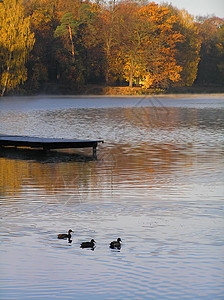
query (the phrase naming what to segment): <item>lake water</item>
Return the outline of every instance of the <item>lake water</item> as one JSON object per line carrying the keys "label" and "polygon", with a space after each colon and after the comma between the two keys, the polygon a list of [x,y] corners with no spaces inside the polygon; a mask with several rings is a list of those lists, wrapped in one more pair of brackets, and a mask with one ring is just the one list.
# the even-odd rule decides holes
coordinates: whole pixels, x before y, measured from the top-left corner
{"label": "lake water", "polygon": [[[1,260],[1,299],[210,299],[224,299],[224,220],[223,215],[224,193],[224,96],[202,95],[187,97],[129,97],[25,97],[0,99],[0,134],[66,138],[102,139],[106,142],[97,148],[98,160],[91,159],[92,149],[84,149],[44,152],[35,150],[13,149],[0,149],[0,192],[1,214],[0,254]],[[96,241],[95,251],[80,248],[80,242],[92,239]],[[70,228],[74,231],[71,242],[57,239],[57,233],[66,233]],[[109,243],[119,237],[123,240],[120,251],[109,249]]]}

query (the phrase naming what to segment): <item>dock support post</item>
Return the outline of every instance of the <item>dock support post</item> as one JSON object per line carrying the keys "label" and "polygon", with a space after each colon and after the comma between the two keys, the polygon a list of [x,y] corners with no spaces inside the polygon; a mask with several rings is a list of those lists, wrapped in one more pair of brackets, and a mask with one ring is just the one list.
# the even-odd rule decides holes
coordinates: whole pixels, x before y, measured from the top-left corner
{"label": "dock support post", "polygon": [[95,146],[97,145],[93,146],[93,157],[96,158],[97,158],[97,155],[96,150],[97,146]]}
{"label": "dock support post", "polygon": [[46,154],[47,153],[50,151],[50,148],[43,146],[43,150]]}

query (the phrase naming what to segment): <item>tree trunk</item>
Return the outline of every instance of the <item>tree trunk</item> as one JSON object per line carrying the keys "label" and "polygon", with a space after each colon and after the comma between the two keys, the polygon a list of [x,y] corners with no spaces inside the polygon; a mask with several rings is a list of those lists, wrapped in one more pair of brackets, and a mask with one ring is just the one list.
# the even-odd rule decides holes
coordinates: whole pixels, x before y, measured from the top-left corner
{"label": "tree trunk", "polygon": [[107,40],[106,56],[106,62],[105,79],[107,87],[109,84],[109,79],[110,67],[109,60],[110,56],[110,52],[111,46],[110,47],[111,41],[110,37],[108,41]]}
{"label": "tree trunk", "polygon": [[105,73],[105,78],[106,84],[108,87],[109,83],[109,64],[107,61]]}
{"label": "tree trunk", "polygon": [[129,87],[132,88],[133,86],[133,70],[134,62],[132,57],[131,62],[131,67],[129,77]]}
{"label": "tree trunk", "polygon": [[8,64],[6,76],[5,81],[1,94],[1,96],[4,96],[5,92],[7,87],[9,74],[11,60],[12,54],[10,51],[9,62],[9,64]]}
{"label": "tree trunk", "polygon": [[72,38],[72,32],[70,24],[68,28],[69,29],[69,33],[71,42],[72,50],[71,49],[73,58],[73,64],[75,60],[75,59],[74,44]]}
{"label": "tree trunk", "polygon": [[1,96],[4,96],[4,92],[5,93],[8,80],[9,68],[8,66],[7,71],[7,73],[4,86],[3,87],[2,91]]}

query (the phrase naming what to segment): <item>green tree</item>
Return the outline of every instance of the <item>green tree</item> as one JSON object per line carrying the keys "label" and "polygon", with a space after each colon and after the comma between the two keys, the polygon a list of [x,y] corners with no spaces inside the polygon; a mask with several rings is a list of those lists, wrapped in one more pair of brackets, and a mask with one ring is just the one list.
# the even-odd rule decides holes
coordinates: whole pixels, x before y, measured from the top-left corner
{"label": "green tree", "polygon": [[199,33],[202,39],[202,44],[200,54],[201,59],[199,63],[198,71],[198,75],[196,81],[197,83],[206,85],[211,84],[223,84],[223,73],[220,73],[221,69],[220,68],[220,62],[222,65],[223,57],[220,51],[223,47],[218,47],[223,44],[222,36],[221,31],[222,33],[222,27],[224,23],[224,19],[222,19],[215,17],[206,17],[204,18],[198,18],[198,25]]}
{"label": "green tree", "polygon": [[68,49],[70,48],[70,52],[72,56],[72,61],[74,64],[75,60],[75,48],[73,39],[77,34],[79,23],[75,20],[74,19],[71,13],[68,13],[63,16],[61,21],[61,25],[57,27],[54,35],[56,38],[59,37],[63,39]]}
{"label": "green tree", "polygon": [[220,27],[218,31],[218,41],[216,45],[216,46],[218,50],[218,56],[219,60],[217,66],[219,71],[221,75],[221,81],[224,82],[224,22]]}
{"label": "green tree", "polygon": [[73,13],[66,13],[61,20],[61,24],[56,28],[54,36],[56,40],[55,43],[55,55],[58,65],[58,79],[61,84],[68,89],[74,90],[75,89],[81,89],[84,82],[83,74],[83,70],[82,57],[80,54],[80,21],[71,14]]}
{"label": "green tree", "polygon": [[102,77],[102,62],[101,62],[103,54],[101,49],[99,29],[99,6],[95,4],[86,2],[81,5],[78,14],[79,18],[79,41],[78,39],[79,54],[82,59],[82,65],[83,75],[85,79],[85,83],[89,82],[96,82],[99,77],[103,78]]}
{"label": "green tree", "polygon": [[44,89],[47,85],[47,83],[54,82],[56,79],[56,66],[54,57],[53,53],[53,49],[54,31],[58,24],[55,5],[56,1],[54,0],[33,0],[29,1],[26,1],[24,6],[25,8],[25,15],[30,17],[31,29],[35,35],[35,43],[27,63],[28,74],[28,78],[24,86],[27,92],[32,93],[37,92]]}
{"label": "green tree", "polygon": [[23,0],[3,0],[0,3],[0,45],[1,67],[0,69],[1,73],[0,83],[1,89],[1,97],[5,94],[6,90],[9,91],[13,89],[21,83],[25,82],[27,78],[27,70],[25,66],[29,53],[33,47],[35,40],[34,35],[30,30],[30,17],[25,18],[24,13]]}
{"label": "green tree", "polygon": [[56,28],[54,36],[56,39],[55,47],[56,55],[60,70],[60,83],[66,82],[73,89],[82,89],[89,77],[94,76],[92,72],[95,72],[95,77],[97,77],[99,73],[99,65],[96,60],[99,56],[100,51],[97,49],[99,43],[97,35],[98,35],[97,23],[96,16],[98,12],[97,5],[86,2],[79,5],[78,11],[74,10],[73,13],[67,13],[62,17],[60,25]]}

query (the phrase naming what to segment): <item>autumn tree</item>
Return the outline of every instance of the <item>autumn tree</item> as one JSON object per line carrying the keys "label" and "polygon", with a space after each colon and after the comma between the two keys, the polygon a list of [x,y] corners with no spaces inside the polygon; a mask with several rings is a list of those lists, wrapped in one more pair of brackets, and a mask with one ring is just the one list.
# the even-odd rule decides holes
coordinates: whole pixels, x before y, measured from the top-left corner
{"label": "autumn tree", "polygon": [[114,62],[114,50],[117,49],[117,44],[119,41],[117,40],[118,26],[119,19],[118,18],[118,9],[119,9],[115,2],[113,2],[113,5],[101,5],[102,9],[100,15],[100,20],[99,35],[101,40],[101,44],[103,55],[103,57],[105,61],[105,79],[107,86],[109,83],[109,81]]}
{"label": "autumn tree", "polygon": [[143,81],[147,87],[153,86],[154,87],[159,87],[166,88],[171,85],[171,84],[180,80],[180,74],[182,67],[177,64],[176,60],[175,55],[177,51],[176,47],[177,43],[183,42],[183,37],[179,31],[175,30],[174,26],[176,22],[176,18],[169,15],[169,10],[165,8],[152,3],[147,6],[142,8],[139,13],[140,18],[142,22],[148,22],[149,24],[153,24],[153,30],[149,32],[149,39],[147,36],[144,42],[144,48],[146,56],[146,70],[145,79]]}
{"label": "autumn tree", "polygon": [[75,19],[78,18],[79,10],[80,6],[82,5],[82,1],[78,0],[54,0],[54,2],[57,18],[59,20],[61,20],[65,14],[66,15],[67,13],[71,13]]}
{"label": "autumn tree", "polygon": [[132,87],[134,79],[136,80],[140,79],[142,84],[146,87],[168,87],[172,81],[173,82],[180,80],[180,73],[182,69],[176,62],[175,56],[176,52],[176,44],[182,41],[182,35],[173,28],[176,21],[175,16],[170,16],[168,8],[162,7],[154,3],[151,3],[145,6],[139,7],[134,3],[124,2],[122,11],[120,24],[121,24],[120,34],[121,38],[119,55],[121,55],[120,59],[123,60],[123,72],[124,76],[129,82],[129,86]]}
{"label": "autumn tree", "polygon": [[181,77],[178,83],[179,86],[192,86],[197,76],[198,69],[198,65],[200,60],[200,54],[201,44],[202,40],[199,34],[199,31],[192,15],[191,15],[185,10],[180,10],[176,8],[170,4],[165,6],[169,9],[171,16],[175,16],[176,22],[174,25],[174,29],[179,31],[183,37],[183,41],[177,44],[177,51],[175,57],[177,62],[182,68],[180,75]]}
{"label": "autumn tree", "polygon": [[141,47],[143,42],[142,38],[143,30],[141,32],[142,26],[146,25],[138,21],[137,13],[140,8],[138,4],[134,2],[125,1],[118,4],[116,8],[117,20],[118,25],[115,27],[114,38],[115,44],[112,49],[113,50],[109,57],[110,59],[111,70],[113,73],[114,78],[120,78],[122,81],[122,75],[125,80],[129,82],[129,86],[132,87],[133,83],[134,76],[139,78],[142,70],[142,51]]}
{"label": "autumn tree", "polygon": [[22,0],[2,0],[0,3],[0,48],[1,64],[0,68],[1,74],[0,82],[1,90],[1,96],[3,96],[6,91],[10,91],[16,87],[21,83],[25,82],[27,78],[27,70],[25,64],[27,60],[29,53],[33,47],[34,43],[34,34],[30,30],[30,17],[24,17],[24,9]]}
{"label": "autumn tree", "polygon": [[224,20],[216,17],[199,17],[196,23],[194,18],[184,10],[179,10],[168,3],[160,5],[142,0],[101,1],[79,0],[0,0],[0,84],[1,94],[14,89],[22,83],[27,93],[32,93],[40,91],[65,93],[80,91],[89,83],[124,84],[131,87],[135,84],[140,84],[147,88],[166,88],[174,86],[191,86],[194,82],[202,84],[217,83],[222,84],[224,73]]}

